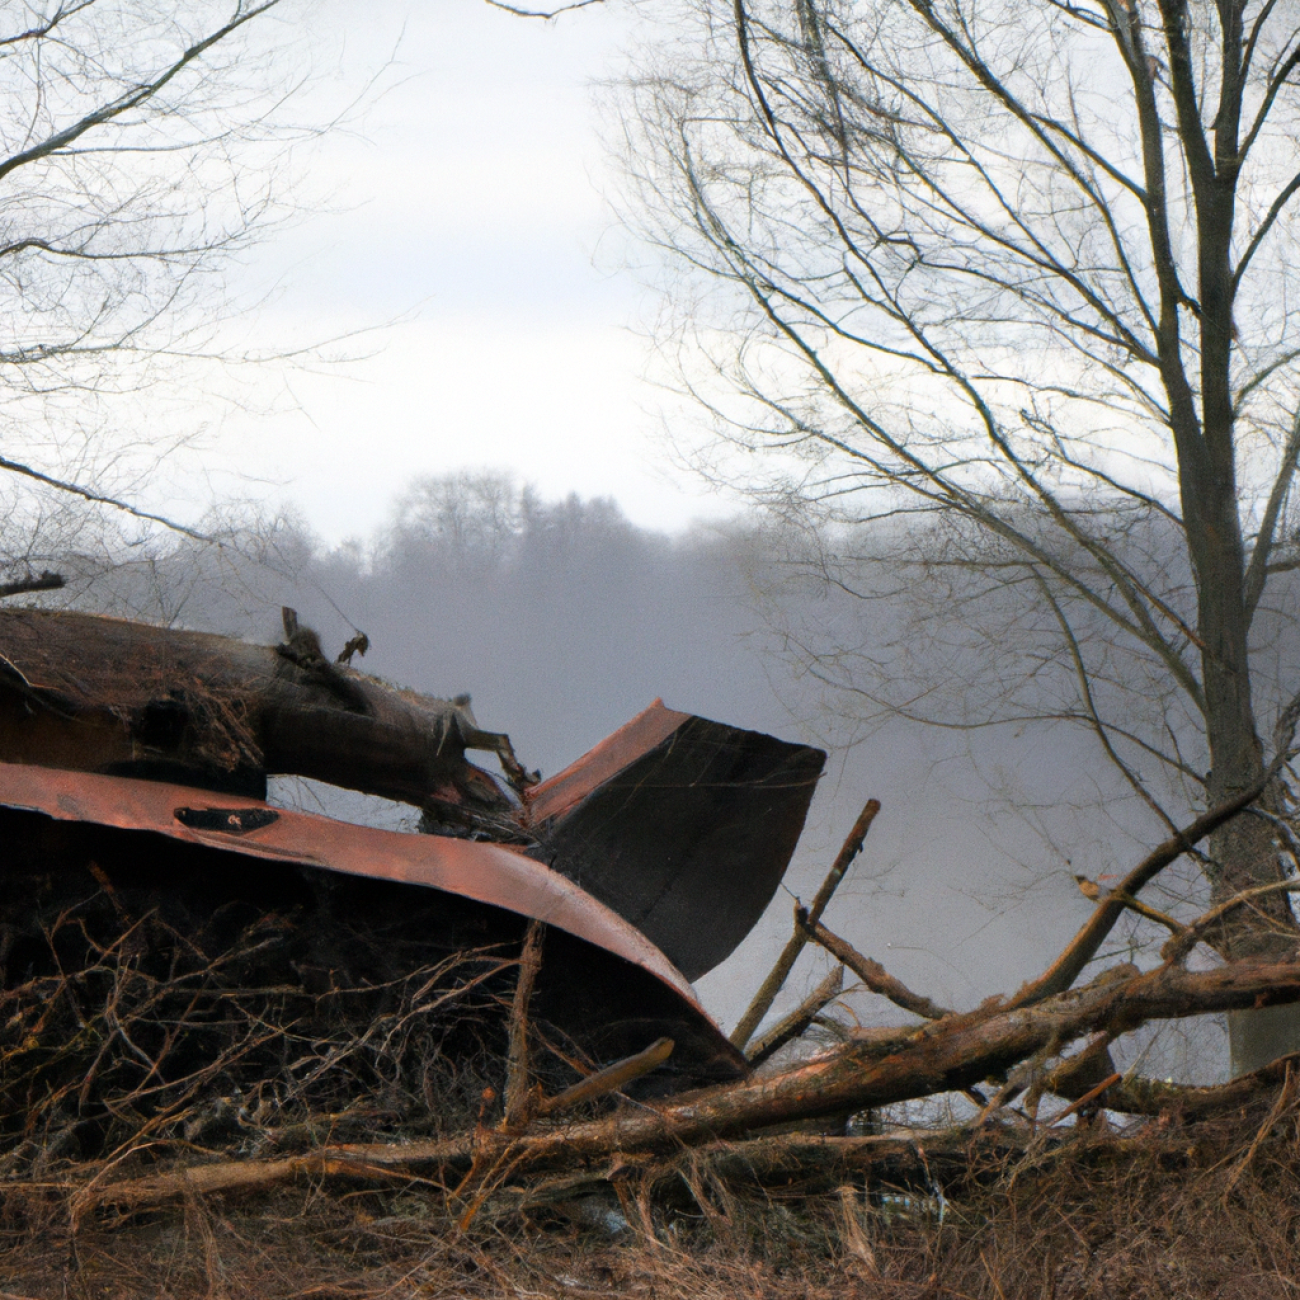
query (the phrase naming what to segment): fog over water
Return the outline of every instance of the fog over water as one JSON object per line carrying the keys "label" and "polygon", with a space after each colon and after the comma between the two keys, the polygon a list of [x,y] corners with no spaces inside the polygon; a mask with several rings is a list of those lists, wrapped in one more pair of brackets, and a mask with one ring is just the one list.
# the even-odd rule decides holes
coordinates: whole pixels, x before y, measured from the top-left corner
{"label": "fog over water", "polygon": [[[895,720],[866,729],[781,647],[769,621],[773,528],[748,519],[667,536],[635,527],[607,500],[544,500],[503,475],[459,475],[421,481],[396,505],[389,526],[372,538],[332,550],[316,544],[302,526],[282,525],[264,534],[260,564],[211,553],[179,555],[116,573],[93,589],[88,602],[269,643],[280,639],[279,606],[290,603],[335,654],[356,627],[368,633],[373,648],[358,667],[434,696],[471,692],[479,724],[509,733],[524,764],[554,774],[660,696],[672,708],[828,747],[831,756],[785,886],[739,951],[696,986],[707,1007],[727,1028],[735,1022],[791,929],[792,894],[809,900],[867,796],[884,804],[862,854],[827,912],[826,923],[918,991],[959,1009],[1012,989],[1048,964],[1091,911],[1071,877],[1120,872],[1142,855],[1143,845],[1099,794],[1098,763],[1085,741],[1054,731],[943,733]],[[410,825],[411,809],[284,780],[276,792],[285,801],[391,827]],[[1210,1079],[1222,1069],[1214,1034],[1191,1053],[1176,1031],[1165,1030],[1157,1052],[1161,1072]],[[812,587],[785,593],[802,622],[876,619],[883,637],[890,606],[848,607]],[[883,1000],[858,992],[843,999],[844,1016],[870,1025],[908,1020]],[[830,959],[811,949],[802,959],[777,1010],[787,1009],[828,971]],[[1107,954],[1127,955],[1117,930]]]}

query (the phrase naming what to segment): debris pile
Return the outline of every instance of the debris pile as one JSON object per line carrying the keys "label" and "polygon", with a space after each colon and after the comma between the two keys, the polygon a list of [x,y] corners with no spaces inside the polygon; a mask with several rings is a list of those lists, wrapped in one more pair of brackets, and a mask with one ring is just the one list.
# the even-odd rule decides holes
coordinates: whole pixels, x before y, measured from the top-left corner
{"label": "debris pile", "polygon": [[[59,1202],[75,1223],[219,1196],[282,1195],[298,1183],[369,1191],[418,1186],[460,1230],[600,1196],[652,1236],[659,1211],[683,1185],[709,1223],[739,1187],[811,1195],[883,1180],[910,1203],[978,1184],[992,1165],[1026,1167],[1100,1133],[1102,1112],[1133,1117],[1145,1144],[1187,1151],[1179,1126],[1259,1113],[1259,1147],[1296,1110],[1300,1073],[1289,1058],[1218,1089],[1189,1089],[1120,1074],[1109,1056],[1113,1041],[1148,1021],[1300,1000],[1300,960],[1189,970],[1187,956],[1247,894],[1174,931],[1154,969],[1117,964],[1078,984],[1114,925],[1161,870],[1260,796],[1257,789],[1205,814],[1136,864],[1047,971],[1017,991],[962,1012],[936,1005],[827,927],[824,914],[880,810],[869,800],[810,907],[796,906],[790,941],[729,1041],[698,1004],[687,982],[729,954],[771,899],[799,832],[824,754],[655,705],[568,769],[541,783],[518,764],[503,734],[480,732],[461,701],[441,709],[318,657],[286,614],[289,652],[66,616],[0,615],[0,835],[8,848],[0,913],[0,1189],[9,1208]],[[289,752],[270,737],[319,724],[323,735],[399,735],[380,755],[423,754],[424,768],[395,779],[379,757],[349,768],[360,788],[402,788],[441,833],[399,836],[269,807],[251,788]],[[916,1017],[905,1029],[840,1031],[832,1044],[782,1063],[776,1053],[818,1024],[850,978]],[[964,1098],[966,1117],[935,1133],[851,1131],[847,1117],[946,1092]],[[138,690],[107,698],[129,672],[34,652],[33,627],[85,649],[94,638],[153,648]],[[806,1002],[774,1026],[761,1028],[802,947],[819,944],[839,965]],[[504,788],[463,758],[479,742],[509,757]],[[220,678],[223,721],[193,701]],[[230,717],[254,740],[221,758]],[[172,730],[155,728],[158,700],[175,702]],[[483,779],[499,803],[460,797]],[[211,663],[260,665],[243,677]],[[283,704],[289,685],[309,703]]]}

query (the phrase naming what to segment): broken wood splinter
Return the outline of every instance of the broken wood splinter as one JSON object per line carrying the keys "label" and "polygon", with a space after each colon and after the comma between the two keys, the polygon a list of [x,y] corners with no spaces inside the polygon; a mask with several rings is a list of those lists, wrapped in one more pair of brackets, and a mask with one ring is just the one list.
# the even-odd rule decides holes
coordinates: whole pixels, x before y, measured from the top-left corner
{"label": "broken wood splinter", "polygon": [[540,1117],[554,1115],[580,1104],[597,1099],[621,1088],[667,1061],[676,1047],[672,1038],[662,1037],[641,1052],[599,1070],[552,1097],[542,1099],[537,1105],[535,1113]]}

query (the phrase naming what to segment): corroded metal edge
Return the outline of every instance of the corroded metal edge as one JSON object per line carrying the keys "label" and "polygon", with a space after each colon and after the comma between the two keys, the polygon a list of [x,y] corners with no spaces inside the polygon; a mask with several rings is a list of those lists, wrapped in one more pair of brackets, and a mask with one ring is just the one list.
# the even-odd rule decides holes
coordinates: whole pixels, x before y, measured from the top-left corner
{"label": "corroded metal edge", "polygon": [[532,827],[563,814],[602,784],[652,750],[694,716],[667,708],[661,698],[656,701],[559,773],[523,792],[524,811],[521,821]]}
{"label": "corroded metal edge", "polygon": [[[657,947],[628,922],[560,874],[509,846],[362,827],[316,814],[274,808],[261,801],[166,783],[0,762],[0,806],[40,813],[55,819],[152,833],[225,852],[429,887],[537,919],[598,946],[642,968],[666,984],[712,1025],[686,979]],[[273,821],[257,816],[241,819],[254,829],[239,829],[240,818],[230,822],[230,831],[198,829],[177,819],[178,811],[274,812]]]}

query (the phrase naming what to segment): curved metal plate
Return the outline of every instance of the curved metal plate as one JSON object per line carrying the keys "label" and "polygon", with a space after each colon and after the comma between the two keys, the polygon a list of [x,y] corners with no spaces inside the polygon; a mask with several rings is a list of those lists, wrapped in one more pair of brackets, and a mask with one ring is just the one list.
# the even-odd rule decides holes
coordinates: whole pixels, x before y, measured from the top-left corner
{"label": "curved metal plate", "polygon": [[158,782],[0,762],[0,806],[40,813],[55,819],[160,834],[176,840],[242,855],[429,887],[537,919],[617,955],[654,975],[708,1020],[686,979],[650,941],[621,917],[560,874],[509,846],[380,830],[337,821],[321,815],[272,808],[260,801]]}
{"label": "curved metal plate", "polygon": [[524,815],[521,819],[526,826],[533,827],[563,815],[598,787],[614,777],[659,745],[691,719],[692,715],[667,708],[658,697],[646,709],[560,772],[523,792]]}
{"label": "curved metal plate", "polygon": [[551,780],[525,792],[525,823],[538,841],[528,852],[566,875],[645,934],[688,979],[696,979],[722,962],[750,932],[774,895],[794,851],[826,757],[823,750],[672,710],[657,702]]}

